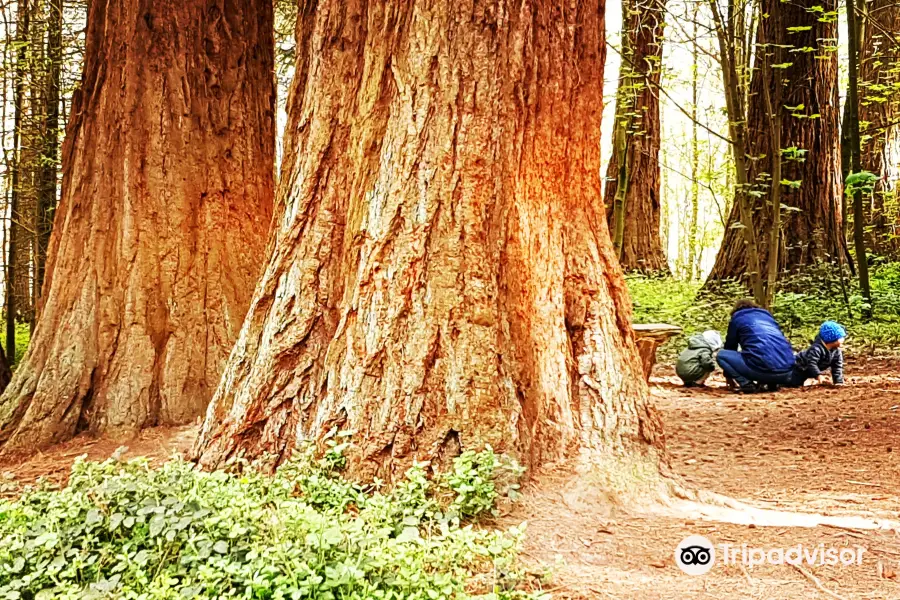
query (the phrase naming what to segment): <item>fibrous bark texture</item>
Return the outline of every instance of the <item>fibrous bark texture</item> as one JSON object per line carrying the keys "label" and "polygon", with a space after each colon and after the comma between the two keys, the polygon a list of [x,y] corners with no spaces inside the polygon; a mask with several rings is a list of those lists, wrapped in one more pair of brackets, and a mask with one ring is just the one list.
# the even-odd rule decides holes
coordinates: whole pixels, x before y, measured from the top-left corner
{"label": "fibrous bark texture", "polygon": [[83,81],[74,101],[63,153],[63,189],[48,253],[41,314],[29,351],[0,401],[0,436],[5,453],[50,444],[82,431],[119,431],[157,424],[185,423],[202,414],[216,385],[251,298],[259,274],[272,212],[274,143],[273,33],[271,4],[260,0],[94,0],[90,5]]}
{"label": "fibrous bark texture", "polygon": [[872,250],[879,255],[897,255],[900,251],[900,203],[895,195],[900,166],[900,79],[900,4],[891,0],[870,0],[864,4],[862,20],[863,42],[860,47],[860,94],[859,117],[862,134],[862,168],[879,177],[869,206],[867,224],[871,229]]}
{"label": "fibrous bark texture", "polygon": [[665,11],[665,0],[632,0],[624,3],[623,47],[616,112],[616,134],[624,133],[623,149],[612,153],[607,169],[604,196],[609,230],[615,230],[618,183],[622,164],[627,165],[625,177],[628,183],[619,209],[623,211],[623,228],[619,260],[625,271],[665,272],[669,270],[660,235],[661,203],[660,189],[661,179],[659,158],[661,133],[659,102],[659,91]]}
{"label": "fibrous bark texture", "polygon": [[535,0],[467,2],[324,0],[301,2],[298,29],[298,55],[277,205],[281,207],[273,250],[195,448],[199,463],[210,468],[235,455],[287,457],[299,441],[319,439],[334,427],[357,433],[350,463],[359,477],[376,474],[390,481],[414,458],[438,461],[486,442],[533,465],[590,449],[627,453],[647,450],[659,437],[660,425],[650,410],[629,320],[630,302],[604,220],[599,177],[604,48],[604,2]]}
{"label": "fibrous bark texture", "polygon": [[[771,156],[784,148],[782,178],[786,181],[799,182],[799,187],[783,185],[780,204],[789,208],[782,213],[780,271],[799,268],[819,262],[837,260],[843,248],[841,228],[841,197],[843,188],[840,165],[838,75],[836,41],[838,21],[821,17],[820,8],[828,12],[837,10],[836,1],[784,3],[777,0],[763,0],[757,38],[757,66],[762,64],[761,52],[774,53],[773,44],[781,46],[788,65],[774,65],[764,73],[756,69],[751,84],[748,118],[748,154],[752,160],[750,174],[751,196],[755,198],[754,221],[758,234],[761,269],[766,272],[767,242],[771,211],[766,203],[772,173]],[[710,280],[741,278],[748,270],[744,234],[735,224],[740,224],[739,208],[734,204]],[[781,128],[781,140],[772,140],[763,93],[764,84],[771,90],[781,84],[782,110],[786,111]]]}

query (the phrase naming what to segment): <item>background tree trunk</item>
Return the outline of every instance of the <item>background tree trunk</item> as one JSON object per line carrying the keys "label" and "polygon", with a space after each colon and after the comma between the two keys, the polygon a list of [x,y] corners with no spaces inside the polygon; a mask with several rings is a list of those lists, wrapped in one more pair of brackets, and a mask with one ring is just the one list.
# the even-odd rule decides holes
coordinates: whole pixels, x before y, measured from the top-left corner
{"label": "background tree trunk", "polygon": [[[749,139],[748,155],[762,159],[753,161],[750,175],[751,191],[759,193],[754,211],[754,221],[759,238],[759,253],[762,272],[766,272],[767,241],[772,215],[766,204],[772,169],[771,158],[774,152],[793,147],[807,151],[802,162],[784,158],[783,179],[800,182],[799,188],[783,187],[781,203],[794,209],[783,213],[779,272],[800,268],[821,261],[837,260],[843,246],[841,235],[841,177],[837,53],[833,46],[837,36],[837,21],[825,22],[804,3],[784,3],[777,0],[762,0],[761,13],[769,16],[760,19],[756,41],[764,47],[756,52],[771,51],[770,44],[791,46],[783,51],[791,65],[785,69],[773,68],[765,79],[759,70],[754,71],[748,115]],[[741,219],[736,205],[732,210],[710,280],[742,277],[747,273],[748,265],[744,237],[740,229],[731,227]],[[783,118],[781,141],[771,140],[762,86],[775,87],[776,78],[783,80],[783,105],[794,108]],[[836,1],[830,0],[823,5],[825,12],[837,10]],[[805,27],[809,30],[788,30]],[[801,49],[813,48],[812,53]],[[758,55],[756,64],[762,64]]]}
{"label": "background tree trunk", "polygon": [[700,56],[698,39],[699,33],[698,23],[696,18],[693,23],[692,40],[692,50],[693,66],[691,74],[692,99],[691,108],[691,180],[690,217],[687,240],[687,258],[684,272],[691,281],[698,279],[701,275],[703,251],[699,235],[699,202],[700,152],[698,127],[699,75]]}
{"label": "background tree trunk", "polygon": [[20,313],[18,301],[21,294],[21,260],[18,255],[23,251],[22,247],[24,236],[21,225],[20,203],[21,204],[22,127],[25,108],[25,84],[30,13],[28,1],[24,0],[18,4],[16,31],[16,59],[14,81],[14,123],[10,182],[9,227],[7,231],[6,299],[6,346],[8,350],[11,364],[15,362],[15,325]]}
{"label": "background tree trunk", "polygon": [[12,376],[10,365],[11,361],[7,356],[1,345],[0,348],[0,395],[7,388]]}
{"label": "background tree trunk", "polygon": [[299,440],[320,438],[333,427],[357,432],[351,461],[355,474],[393,479],[415,458],[440,462],[461,450],[489,444],[532,465],[590,450],[635,458],[659,439],[661,425],[651,411],[630,326],[630,302],[604,219],[600,185],[600,128],[605,50],[603,2],[530,0],[512,5],[497,1],[475,3],[325,0],[301,2],[296,65],[279,196],[283,207],[273,251],[194,451],[201,464],[210,468],[235,455],[258,456],[266,451],[284,459]]}
{"label": "background tree trunk", "polygon": [[665,0],[630,0],[624,3],[623,52],[616,104],[617,128],[626,127],[622,152],[613,151],[607,170],[604,198],[610,230],[614,230],[616,221],[616,199],[619,186],[619,170],[624,161],[627,166],[625,174],[627,184],[622,204],[622,241],[619,256],[623,268],[628,271],[661,272],[669,271],[660,236],[661,199],[660,194],[660,165],[659,158],[661,130],[659,104],[659,90],[665,10]]}
{"label": "background tree trunk", "polygon": [[243,319],[259,272],[272,210],[274,138],[273,31],[271,3],[260,0],[160,0],[150,3],[133,0],[95,0],[90,7],[83,83],[75,99],[63,151],[63,193],[49,247],[42,314],[28,352],[0,401],[0,433],[5,453],[50,444],[82,431],[122,431],[155,424],[184,423],[203,413]]}
{"label": "background tree trunk", "polygon": [[62,60],[62,46],[63,4],[62,0],[49,0],[47,7],[46,77],[43,86],[45,101],[43,136],[41,148],[42,154],[39,191],[34,224],[35,233],[34,268],[34,292],[35,314],[39,313],[41,288],[43,284],[47,253],[57,199],[59,152],[59,113]]}
{"label": "background tree trunk", "polygon": [[859,120],[862,128],[861,143],[862,169],[878,176],[872,202],[867,208],[871,247],[876,254],[894,256],[900,254],[900,203],[895,196],[900,167],[900,95],[897,88],[900,83],[900,5],[894,0],[870,0],[856,5],[864,10],[861,21],[862,37],[859,59],[860,64],[859,83]]}

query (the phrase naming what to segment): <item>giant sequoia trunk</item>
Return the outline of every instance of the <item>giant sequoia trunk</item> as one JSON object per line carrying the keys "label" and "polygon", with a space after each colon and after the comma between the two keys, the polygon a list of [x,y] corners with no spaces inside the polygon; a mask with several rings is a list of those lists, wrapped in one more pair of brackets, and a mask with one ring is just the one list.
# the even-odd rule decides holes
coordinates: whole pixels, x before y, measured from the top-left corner
{"label": "giant sequoia trunk", "polygon": [[897,91],[900,80],[900,4],[893,0],[870,0],[864,4],[865,16],[862,20],[862,42],[860,46],[860,92],[859,119],[862,130],[862,169],[878,175],[874,196],[869,206],[867,224],[870,228],[872,248],[877,255],[896,255],[900,250],[900,209],[895,195],[900,166],[900,97]]}
{"label": "giant sequoia trunk", "polygon": [[[756,198],[754,221],[760,239],[759,252],[762,273],[767,271],[768,232],[771,221],[771,211],[766,203],[772,170],[772,152],[793,148],[806,152],[801,157],[789,153],[784,156],[782,178],[788,181],[799,182],[799,187],[783,186],[780,203],[790,208],[782,214],[780,263],[779,270],[797,269],[820,261],[836,260],[843,248],[841,229],[841,198],[842,190],[839,137],[839,110],[837,52],[834,46],[837,34],[837,20],[822,19],[817,9],[836,11],[836,1],[787,3],[776,0],[762,0],[760,21],[757,36],[757,65],[762,64],[760,52],[773,52],[771,44],[781,45],[790,67],[755,70],[751,85],[748,115],[749,140],[748,155],[754,158],[750,172],[751,195]],[[740,224],[739,208],[735,202],[710,279],[739,278],[747,274],[748,266],[744,234],[735,224]],[[782,82],[781,98],[786,111],[781,128],[781,140],[772,140],[762,85],[773,90],[777,80]]]}
{"label": "giant sequoia trunk", "polygon": [[624,3],[623,48],[616,105],[615,136],[617,140],[607,168],[604,196],[609,228],[614,234],[620,261],[625,270],[648,272],[669,271],[660,236],[661,201],[660,196],[660,134],[659,91],[665,9],[665,0],[631,0]]}
{"label": "giant sequoia trunk", "polygon": [[605,48],[603,0],[558,3],[554,0],[452,2],[320,0],[300,3],[298,54],[279,194],[279,226],[268,263],[194,451],[201,464],[210,468],[235,455],[287,457],[298,441],[319,438],[334,427],[357,432],[351,460],[357,474],[394,478],[413,458],[441,460],[486,442],[533,465],[588,450],[630,457],[649,451],[661,428],[650,410],[629,321],[630,302],[603,217],[599,175],[600,127]]}
{"label": "giant sequoia trunk", "polygon": [[215,387],[248,306],[258,276],[272,211],[274,132],[272,4],[261,0],[92,0],[90,7],[83,83],[75,98],[63,152],[63,192],[50,243],[41,316],[28,353],[0,401],[0,428],[5,453],[56,442],[81,431],[121,431],[154,424],[187,422],[202,414]]}

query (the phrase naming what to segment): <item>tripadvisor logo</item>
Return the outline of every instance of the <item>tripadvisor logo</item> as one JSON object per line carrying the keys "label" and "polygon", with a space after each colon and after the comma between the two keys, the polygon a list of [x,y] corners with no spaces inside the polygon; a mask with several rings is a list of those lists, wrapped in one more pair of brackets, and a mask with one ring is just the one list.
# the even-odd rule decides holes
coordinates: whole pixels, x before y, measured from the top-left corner
{"label": "tripadvisor logo", "polygon": [[682,571],[690,575],[701,575],[705,574],[711,570],[715,561],[715,549],[713,545],[707,538],[697,535],[691,535],[680,542],[676,548],[675,553],[675,562]]}
{"label": "tripadvisor logo", "polygon": [[[750,568],[764,564],[777,565],[789,564],[800,565],[804,563],[810,566],[861,566],[866,548],[857,546],[836,548],[820,544],[813,548],[805,547],[801,544],[788,548],[772,548],[768,549],[748,547],[746,544],[739,547],[729,544],[720,544],[719,561],[726,565],[743,564]],[[702,575],[708,573],[714,565],[717,554],[713,543],[703,536],[691,535],[680,542],[675,551],[675,562],[682,571],[690,575]]]}

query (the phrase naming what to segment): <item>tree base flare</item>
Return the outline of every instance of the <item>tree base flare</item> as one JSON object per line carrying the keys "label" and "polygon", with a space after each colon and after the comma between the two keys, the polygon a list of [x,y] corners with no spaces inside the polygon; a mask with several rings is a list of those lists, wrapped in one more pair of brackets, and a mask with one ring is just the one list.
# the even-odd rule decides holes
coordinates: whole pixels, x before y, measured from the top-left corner
{"label": "tree base flare", "polygon": [[256,0],[238,0],[227,5],[192,0],[156,3],[152,9],[133,0],[90,3],[82,84],[75,93],[62,158],[64,183],[48,251],[40,316],[27,353],[0,400],[0,442],[7,453],[46,447],[82,432],[129,432],[146,426],[189,423],[204,413],[249,305],[271,219],[274,188],[274,53],[272,5]]}
{"label": "tree base flare", "polygon": [[630,300],[605,222],[600,191],[600,126],[605,52],[603,4],[526,1],[510,12],[506,4],[342,2],[327,0],[303,10],[279,198],[283,210],[265,271],[194,451],[200,464],[211,469],[236,456],[272,455],[283,461],[299,443],[321,439],[334,429],[355,432],[356,445],[349,456],[354,476],[396,480],[414,459],[442,463],[460,451],[488,445],[530,467],[576,457],[583,448],[637,454],[662,441],[661,425],[652,412],[631,327]]}

